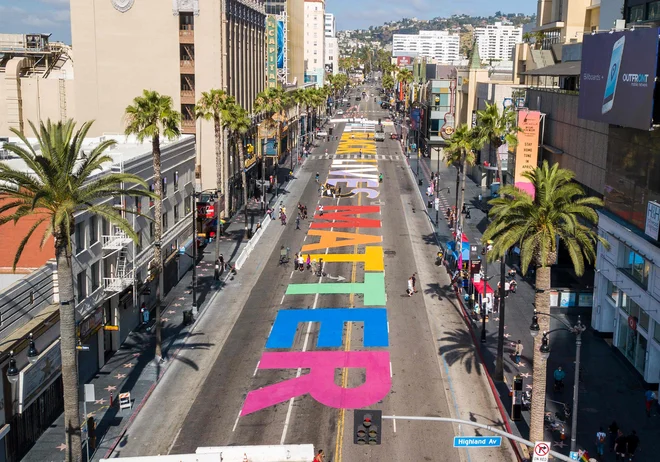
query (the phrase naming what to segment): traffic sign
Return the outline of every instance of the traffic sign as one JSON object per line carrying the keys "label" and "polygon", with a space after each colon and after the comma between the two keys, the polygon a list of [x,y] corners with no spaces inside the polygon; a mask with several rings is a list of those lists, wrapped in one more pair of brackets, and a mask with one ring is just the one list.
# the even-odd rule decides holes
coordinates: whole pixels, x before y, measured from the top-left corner
{"label": "traffic sign", "polygon": [[499,436],[486,437],[466,436],[455,436],[454,439],[453,447],[497,447],[501,446],[501,437]]}
{"label": "traffic sign", "polygon": [[571,451],[569,455],[571,459],[571,460],[575,460],[575,461],[579,460],[579,453],[576,451]]}
{"label": "traffic sign", "polygon": [[536,442],[534,447],[534,451],[533,455],[532,462],[548,462],[551,443],[549,442]]}

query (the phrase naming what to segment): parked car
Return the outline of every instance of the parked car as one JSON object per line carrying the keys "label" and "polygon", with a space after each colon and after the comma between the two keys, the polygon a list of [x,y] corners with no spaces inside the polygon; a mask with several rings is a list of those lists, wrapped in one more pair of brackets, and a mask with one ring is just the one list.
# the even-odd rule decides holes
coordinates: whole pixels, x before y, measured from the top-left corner
{"label": "parked car", "polygon": [[383,141],[385,140],[385,136],[384,133],[380,132],[376,132],[374,136],[374,140],[377,141]]}

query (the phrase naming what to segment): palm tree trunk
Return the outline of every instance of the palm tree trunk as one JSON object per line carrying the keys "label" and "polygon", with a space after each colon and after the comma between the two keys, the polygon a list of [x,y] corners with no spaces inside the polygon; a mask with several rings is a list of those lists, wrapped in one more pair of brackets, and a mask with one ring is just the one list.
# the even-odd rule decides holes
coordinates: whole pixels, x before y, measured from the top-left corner
{"label": "palm tree trunk", "polygon": [[[542,333],[549,330],[549,316],[539,316],[538,321],[541,333],[534,338],[533,365],[533,381],[531,411],[530,426],[530,441],[544,441],[544,422],[547,366],[547,362],[541,358],[540,348],[542,344]],[[551,270],[549,266],[536,268],[536,283],[535,306],[539,313],[549,314],[550,310],[550,282]]]}
{"label": "palm tree trunk", "polygon": [[495,149],[496,162],[499,181],[500,181],[500,187],[504,186],[504,181],[502,173],[502,165],[499,153],[499,148],[500,148],[502,144],[500,142],[499,146],[498,143],[493,143],[492,145]]}
{"label": "palm tree trunk", "polygon": [[[466,167],[465,158],[464,158],[460,168],[461,174],[461,191],[460,208],[457,212],[457,223],[460,222],[460,230],[462,235],[464,227],[464,215],[462,214],[462,210],[465,203],[465,195],[466,173]],[[457,231],[459,229],[457,225]],[[458,232],[457,234],[457,240],[458,238]]]}
{"label": "palm tree trunk", "polygon": [[243,188],[244,214],[244,234],[247,239],[248,233],[248,198],[245,162],[244,152],[242,140],[239,139],[238,145],[239,161],[239,165],[241,169],[241,177]]}
{"label": "palm tree trunk", "polygon": [[154,214],[154,227],[155,231],[154,242],[154,260],[158,281],[158,285],[156,291],[156,337],[155,356],[158,361],[162,358],[162,342],[161,319],[161,300],[164,290],[162,248],[162,192],[161,165],[161,153],[159,140],[159,136],[157,133],[152,139],[153,166],[154,172],[154,193],[156,194]]}
{"label": "palm tree trunk", "polygon": [[220,213],[220,209],[224,210],[224,205],[226,198],[226,192],[223,188],[224,158],[224,154],[222,148],[222,129],[219,117],[214,117],[214,129],[216,160],[216,187],[218,191],[219,199],[222,197],[222,201],[218,200],[217,209],[216,242],[215,249],[215,261],[217,261],[219,257],[219,240],[222,230],[222,223]]}
{"label": "palm tree trunk", "polygon": [[65,456],[66,462],[77,462],[82,460],[82,454],[80,424],[78,364],[77,363],[75,307],[73,285],[73,277],[71,261],[71,253],[66,234],[67,230],[65,229],[55,234],[55,247],[59,296],[60,300],[60,343],[64,402],[65,430],[67,450]]}

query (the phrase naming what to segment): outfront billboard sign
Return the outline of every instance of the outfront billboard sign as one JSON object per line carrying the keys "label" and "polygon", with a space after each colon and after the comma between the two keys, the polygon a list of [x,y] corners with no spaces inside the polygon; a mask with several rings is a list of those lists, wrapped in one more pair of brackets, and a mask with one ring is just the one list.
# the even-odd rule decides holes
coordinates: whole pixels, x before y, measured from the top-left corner
{"label": "outfront billboard sign", "polygon": [[652,122],[653,102],[658,50],[658,28],[642,28],[642,29],[585,35],[583,41],[578,118],[645,130],[649,130]]}

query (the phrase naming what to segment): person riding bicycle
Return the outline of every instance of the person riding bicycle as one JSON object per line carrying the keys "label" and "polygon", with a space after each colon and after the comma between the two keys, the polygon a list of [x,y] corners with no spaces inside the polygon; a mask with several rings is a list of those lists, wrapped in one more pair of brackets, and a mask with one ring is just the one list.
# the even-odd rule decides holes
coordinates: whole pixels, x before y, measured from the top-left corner
{"label": "person riding bicycle", "polygon": [[562,369],[560,365],[554,372],[553,375],[555,381],[554,386],[555,390],[559,390],[563,389],[564,384],[563,381],[565,377],[565,373]]}

